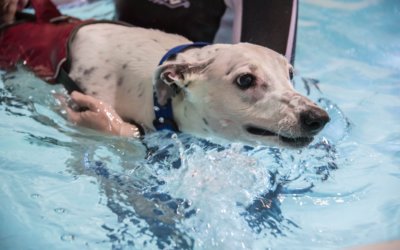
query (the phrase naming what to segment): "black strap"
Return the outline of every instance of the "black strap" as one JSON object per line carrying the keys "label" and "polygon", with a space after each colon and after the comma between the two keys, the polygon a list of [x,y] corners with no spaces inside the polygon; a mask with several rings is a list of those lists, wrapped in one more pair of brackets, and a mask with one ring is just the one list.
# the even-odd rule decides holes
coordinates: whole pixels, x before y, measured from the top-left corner
{"label": "black strap", "polygon": [[76,85],[75,81],[72,80],[69,75],[65,70],[63,66],[61,66],[59,73],[56,79],[57,82],[62,83],[68,92],[68,94],[70,94],[74,91],[77,91],[83,93],[83,91]]}
{"label": "black strap", "polygon": [[115,0],[116,13],[117,19],[130,23],[136,26],[147,28],[156,28],[170,33],[182,35],[192,41],[203,41],[212,42],[221,22],[221,19],[226,9],[224,0],[150,0]]}

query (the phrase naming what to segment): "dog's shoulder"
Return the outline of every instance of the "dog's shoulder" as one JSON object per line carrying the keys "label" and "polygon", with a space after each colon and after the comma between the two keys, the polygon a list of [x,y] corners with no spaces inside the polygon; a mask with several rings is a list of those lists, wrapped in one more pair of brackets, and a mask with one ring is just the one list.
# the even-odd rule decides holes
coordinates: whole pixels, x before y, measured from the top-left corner
{"label": "dog's shoulder", "polygon": [[114,60],[122,60],[128,56],[138,58],[142,56],[149,58],[159,59],[170,48],[180,44],[190,42],[185,38],[178,35],[166,33],[158,30],[107,23],[97,23],[84,26],[77,32],[76,36],[73,40],[74,51],[78,50],[82,53],[103,54],[107,54],[114,57]]}
{"label": "dog's shoulder", "polygon": [[81,27],[72,41],[70,48],[70,52],[73,65],[92,65],[92,67],[100,67],[101,69],[111,71],[116,73],[129,67],[134,74],[138,73],[142,75],[152,75],[154,70],[162,56],[171,48],[180,44],[190,42],[182,36],[166,33],[158,30],[141,28],[108,23],[97,23]]}

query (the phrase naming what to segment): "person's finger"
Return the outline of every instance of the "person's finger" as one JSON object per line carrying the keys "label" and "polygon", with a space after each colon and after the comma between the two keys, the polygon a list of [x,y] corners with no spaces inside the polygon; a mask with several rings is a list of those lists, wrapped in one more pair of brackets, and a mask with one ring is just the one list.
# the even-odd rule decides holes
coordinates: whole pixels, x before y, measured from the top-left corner
{"label": "person's finger", "polygon": [[98,100],[88,95],[86,95],[76,91],[75,91],[71,93],[71,99],[77,104],[82,107],[86,107],[93,111],[96,111],[98,108]]}
{"label": "person's finger", "polygon": [[8,24],[12,23],[14,21],[15,15],[17,8],[18,0],[9,0],[8,3],[7,1],[3,7],[3,14],[2,21]]}
{"label": "person's finger", "polygon": [[59,93],[54,93],[53,96],[57,101],[61,108],[65,109],[68,105],[67,106],[67,101],[65,95],[63,95]]}
{"label": "person's finger", "polygon": [[80,124],[82,121],[82,117],[80,112],[77,112],[68,107],[66,107],[67,117],[69,121],[75,124]]}

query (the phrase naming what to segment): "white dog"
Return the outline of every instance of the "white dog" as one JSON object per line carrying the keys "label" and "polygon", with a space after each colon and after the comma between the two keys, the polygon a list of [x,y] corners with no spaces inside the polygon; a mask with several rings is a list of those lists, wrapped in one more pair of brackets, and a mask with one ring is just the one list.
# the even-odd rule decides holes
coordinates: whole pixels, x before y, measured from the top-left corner
{"label": "white dog", "polygon": [[[161,58],[173,47],[191,42],[185,38],[155,30],[104,23],[87,25],[79,29],[69,48],[71,67],[69,75],[83,92],[111,105],[124,120],[134,121],[148,131],[155,130],[154,121],[159,124],[166,123],[168,118],[155,116],[155,111],[161,108],[172,98],[173,119],[178,130],[202,137],[216,136],[232,141],[237,141],[253,144],[277,144],[293,146],[307,145],[329,120],[328,114],[307,98],[299,94],[293,89],[290,78],[291,66],[283,56],[261,46],[245,43],[231,45],[225,44],[218,44],[201,47],[190,47],[165,61],[161,65],[157,66]],[[154,90],[160,105],[155,107],[153,100]]]}

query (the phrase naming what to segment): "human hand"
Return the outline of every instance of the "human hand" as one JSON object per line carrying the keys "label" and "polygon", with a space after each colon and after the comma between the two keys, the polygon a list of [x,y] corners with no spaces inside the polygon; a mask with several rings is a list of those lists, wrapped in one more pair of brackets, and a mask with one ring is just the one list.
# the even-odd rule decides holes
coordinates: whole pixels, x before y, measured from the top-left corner
{"label": "human hand", "polygon": [[93,129],[110,134],[136,138],[140,137],[139,129],[134,125],[124,122],[122,119],[110,105],[91,96],[82,94],[82,93],[75,91],[70,94],[71,101],[80,107],[84,111],[79,111],[72,108],[65,99],[63,100],[58,98],[61,102],[66,110],[68,119],[70,121],[77,125]]}
{"label": "human hand", "polygon": [[0,24],[10,24],[14,22],[16,11],[22,9],[27,5],[29,0],[0,0]]}

